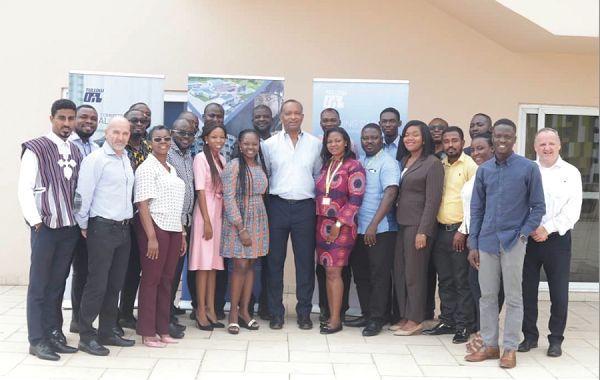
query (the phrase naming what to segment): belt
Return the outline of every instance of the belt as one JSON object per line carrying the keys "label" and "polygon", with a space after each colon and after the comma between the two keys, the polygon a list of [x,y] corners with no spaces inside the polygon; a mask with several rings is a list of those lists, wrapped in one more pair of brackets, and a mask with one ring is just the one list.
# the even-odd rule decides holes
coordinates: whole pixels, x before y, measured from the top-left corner
{"label": "belt", "polygon": [[117,221],[105,218],[98,216],[91,218],[92,220],[103,223],[119,226],[125,226],[130,224],[131,223],[131,219],[126,219],[121,221]]}
{"label": "belt", "polygon": [[295,204],[306,201],[311,200],[311,198],[299,200],[287,199],[281,197],[277,195],[271,195],[276,198],[277,198],[282,201],[286,202],[289,204]]}
{"label": "belt", "polygon": [[440,228],[446,231],[453,231],[458,230],[462,223],[448,224],[446,224],[438,223],[439,228]]}

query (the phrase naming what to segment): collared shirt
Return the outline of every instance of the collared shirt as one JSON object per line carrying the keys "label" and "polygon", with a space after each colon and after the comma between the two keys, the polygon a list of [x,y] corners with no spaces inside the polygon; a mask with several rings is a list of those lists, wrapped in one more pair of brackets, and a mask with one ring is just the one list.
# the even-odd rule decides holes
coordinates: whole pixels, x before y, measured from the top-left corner
{"label": "collared shirt", "polygon": [[393,142],[389,144],[385,142],[385,138],[384,141],[384,148],[385,152],[395,159],[396,159],[398,149],[401,136],[398,133],[398,135],[394,140]]}
{"label": "collared shirt", "polygon": [[[26,149],[22,156],[18,186],[18,198],[24,217],[29,225],[32,226],[42,222],[41,216],[37,205],[36,198],[40,191],[37,185],[39,181],[39,166],[37,156],[31,150]],[[70,142],[63,140],[52,131],[45,136],[58,146],[59,154],[69,156],[71,152],[70,149]],[[69,220],[67,224],[75,225],[75,220]]]}
{"label": "collared shirt", "polygon": [[538,227],[545,212],[544,192],[539,168],[534,162],[522,156],[513,153],[503,162],[498,162],[496,158],[492,158],[481,165],[477,171],[471,202],[470,249],[478,249],[487,253],[499,255],[500,250],[500,244],[505,251],[510,250],[517,242],[520,235],[528,236],[532,231]]}
{"label": "collared shirt", "polygon": [[89,139],[87,143],[83,141],[79,135],[75,131],[71,133],[68,139],[72,143],[77,146],[83,157],[85,157],[100,147],[97,143]]}
{"label": "collared shirt", "polygon": [[444,184],[441,203],[437,216],[438,222],[444,224],[454,224],[463,222],[463,211],[461,195],[461,191],[465,183],[475,176],[478,167],[471,157],[462,152],[458,159],[452,164],[449,163],[447,158],[443,159],[442,163],[444,167]]}
{"label": "collared shirt", "polygon": [[311,199],[315,197],[315,181],[319,177],[321,166],[320,152],[322,144],[318,138],[307,132],[302,131],[299,135],[295,147],[290,137],[285,131],[281,131],[264,142],[266,164],[269,173],[270,193],[286,199],[295,200]]}
{"label": "collared shirt", "polygon": [[120,221],[133,218],[132,196],[134,183],[134,176],[129,159],[125,153],[119,157],[110,145],[105,143],[103,147],[93,152],[83,160],[79,174],[76,196],[80,201],[80,206],[75,215],[77,222],[82,229],[88,229],[88,219],[98,216],[115,221]]}
{"label": "collared shirt", "polygon": [[[237,151],[237,141],[236,137],[229,134],[227,134],[225,143],[220,152],[225,158],[227,163],[236,157]],[[195,141],[192,147],[192,157],[201,152],[202,152],[204,143],[203,139],[201,137],[202,132],[200,130],[196,136]]]}
{"label": "collared shirt", "polygon": [[470,230],[470,207],[473,189],[475,180],[475,175],[470,180],[465,183],[461,191],[461,196],[463,208],[463,222],[459,228],[458,231],[465,235],[468,235]]}
{"label": "collared shirt", "polygon": [[144,161],[152,151],[151,145],[149,143],[145,138],[141,138],[140,149],[135,149],[128,143],[125,148],[131,163],[131,165],[135,173],[137,169]]}
{"label": "collared shirt", "polygon": [[554,165],[548,168],[541,166],[540,162],[536,161],[540,169],[543,183],[546,206],[546,213],[542,219],[541,224],[549,234],[557,231],[561,236],[574,227],[580,216],[582,200],[582,184],[581,175],[578,169],[565,161],[559,156]]}
{"label": "collared shirt", "polygon": [[177,144],[173,141],[167,156],[167,161],[176,169],[177,175],[185,182],[185,193],[182,214],[182,224],[187,226],[191,225],[194,200],[194,187],[193,164],[193,160],[191,150],[187,149],[185,153],[181,151]]}
{"label": "collared shirt", "polygon": [[[358,234],[365,234],[366,230],[376,213],[384,196],[385,190],[391,186],[399,187],[400,177],[400,169],[397,160],[385,153],[383,149],[373,156],[360,157],[360,161],[365,170],[366,176],[366,188],[362,204],[358,212]],[[394,207],[393,207],[380,222],[377,227],[377,233],[381,233],[385,232],[398,230],[398,225],[396,220]]]}
{"label": "collared shirt", "polygon": [[145,200],[149,200],[148,204],[150,213],[153,220],[159,228],[165,231],[180,232],[182,231],[181,217],[185,194],[185,183],[178,176],[175,168],[167,162],[168,170],[162,165],[154,155],[150,154],[144,162],[139,167],[135,174],[135,185],[134,202],[137,203]]}

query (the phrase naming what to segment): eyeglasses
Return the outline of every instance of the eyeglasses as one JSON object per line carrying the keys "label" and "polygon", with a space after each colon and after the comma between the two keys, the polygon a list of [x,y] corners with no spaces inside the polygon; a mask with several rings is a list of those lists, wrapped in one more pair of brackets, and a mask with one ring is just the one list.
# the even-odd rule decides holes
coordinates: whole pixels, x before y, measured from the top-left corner
{"label": "eyeglasses", "polygon": [[185,137],[194,137],[195,135],[195,133],[194,132],[190,132],[179,130],[175,130],[175,133],[180,136]]}
{"label": "eyeglasses", "polygon": [[152,141],[156,143],[167,142],[167,143],[172,141],[172,138],[168,136],[166,137],[156,137],[152,138]]}
{"label": "eyeglasses", "polygon": [[148,123],[148,119],[143,119],[137,118],[133,117],[135,118],[128,119],[129,122],[133,124],[135,124],[139,123],[144,124]]}

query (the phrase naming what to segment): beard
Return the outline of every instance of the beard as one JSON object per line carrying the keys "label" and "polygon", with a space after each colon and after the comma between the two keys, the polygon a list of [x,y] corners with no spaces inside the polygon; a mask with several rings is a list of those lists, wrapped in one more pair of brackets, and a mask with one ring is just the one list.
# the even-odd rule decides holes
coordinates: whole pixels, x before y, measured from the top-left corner
{"label": "beard", "polygon": [[87,132],[80,130],[76,130],[77,135],[81,138],[84,139],[88,139],[95,133],[93,132]]}

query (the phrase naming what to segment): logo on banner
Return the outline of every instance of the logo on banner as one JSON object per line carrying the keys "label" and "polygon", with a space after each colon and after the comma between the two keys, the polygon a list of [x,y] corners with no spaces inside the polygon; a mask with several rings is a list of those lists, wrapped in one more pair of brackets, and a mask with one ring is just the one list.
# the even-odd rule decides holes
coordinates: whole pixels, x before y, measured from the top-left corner
{"label": "logo on banner", "polygon": [[332,108],[339,109],[344,108],[344,96],[347,95],[347,91],[334,90],[329,90],[328,92],[327,90],[323,99],[323,108]]}
{"label": "logo on banner", "polygon": [[102,101],[102,97],[104,90],[103,88],[86,88],[83,99],[83,102],[88,103],[101,103]]}

